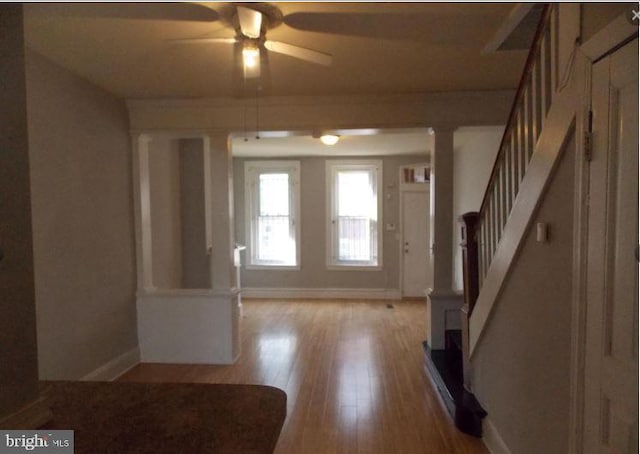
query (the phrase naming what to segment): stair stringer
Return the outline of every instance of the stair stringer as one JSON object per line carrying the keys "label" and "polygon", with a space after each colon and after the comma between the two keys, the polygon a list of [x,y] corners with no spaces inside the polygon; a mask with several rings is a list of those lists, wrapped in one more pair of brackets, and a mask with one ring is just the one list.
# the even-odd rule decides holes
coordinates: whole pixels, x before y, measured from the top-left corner
{"label": "stair stringer", "polygon": [[469,355],[472,356],[480,340],[485,327],[489,323],[494,306],[507,279],[512,265],[518,255],[522,243],[533,219],[537,208],[552,177],[555,168],[565,144],[575,128],[576,115],[579,107],[576,103],[577,96],[575,84],[569,84],[563,91],[556,93],[525,174],[489,268],[483,281],[469,323]]}

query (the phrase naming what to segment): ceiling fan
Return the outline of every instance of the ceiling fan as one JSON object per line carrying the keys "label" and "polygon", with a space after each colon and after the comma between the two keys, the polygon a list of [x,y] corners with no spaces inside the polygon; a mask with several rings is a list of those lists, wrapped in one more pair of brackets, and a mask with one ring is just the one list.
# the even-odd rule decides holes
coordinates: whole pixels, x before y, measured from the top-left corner
{"label": "ceiling fan", "polygon": [[432,14],[436,6],[423,7],[419,12],[400,10],[392,13],[378,10],[363,11],[337,10],[333,12],[320,12],[304,10],[283,14],[279,8],[273,4],[260,2],[234,3],[210,2],[197,2],[165,3],[41,3],[38,8],[40,14],[101,19],[124,19],[166,21],[216,22],[235,30],[235,36],[229,37],[194,38],[170,40],[174,42],[192,43],[233,44],[235,59],[232,78],[237,97],[256,96],[258,89],[267,94],[270,85],[269,54],[276,53],[320,65],[332,65],[332,56],[327,53],[267,38],[268,31],[284,23],[290,29],[338,35],[380,39],[437,42],[439,35],[448,36],[441,31],[451,27],[454,15]]}
{"label": "ceiling fan", "polygon": [[236,44],[236,56],[241,55],[239,59],[242,63],[243,75],[246,80],[261,77],[261,66],[267,65],[267,59],[265,53],[268,51],[285,55],[320,65],[328,66],[332,64],[332,58],[330,54],[282,42],[266,39],[267,30],[280,24],[283,20],[281,12],[274,6],[262,3],[253,3],[240,5],[231,5],[230,9],[222,10],[219,14],[224,19],[236,29],[236,36],[228,38],[202,38],[180,39],[174,41],[188,43],[211,43]]}

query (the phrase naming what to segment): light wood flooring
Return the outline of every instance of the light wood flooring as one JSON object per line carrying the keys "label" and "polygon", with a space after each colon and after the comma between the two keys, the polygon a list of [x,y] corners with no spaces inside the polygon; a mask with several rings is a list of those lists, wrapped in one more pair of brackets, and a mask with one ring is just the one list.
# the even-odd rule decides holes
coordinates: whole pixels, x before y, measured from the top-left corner
{"label": "light wood flooring", "polygon": [[276,450],[277,454],[364,453],[406,454],[417,453],[487,453],[480,439],[462,434],[455,427],[425,375],[421,342],[425,339],[425,303],[413,301],[393,302],[393,308],[388,308],[385,301],[263,300],[245,301],[241,329],[242,354],[236,364],[228,366],[141,364],[122,377],[121,381],[194,382],[262,384],[281,388],[288,394],[287,416]]}

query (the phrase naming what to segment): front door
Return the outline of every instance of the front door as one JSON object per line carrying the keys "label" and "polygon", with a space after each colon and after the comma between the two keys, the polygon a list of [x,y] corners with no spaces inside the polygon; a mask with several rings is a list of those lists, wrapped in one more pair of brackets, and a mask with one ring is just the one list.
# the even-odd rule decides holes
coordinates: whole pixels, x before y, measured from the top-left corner
{"label": "front door", "polygon": [[428,219],[429,213],[429,194],[428,190],[412,191],[402,191],[402,210],[403,214],[402,221],[403,285],[402,292],[405,297],[425,297],[425,291],[431,284],[427,281],[430,274],[430,255],[428,249],[429,227]]}
{"label": "front door", "polygon": [[592,98],[594,149],[589,171],[589,206],[587,268],[587,317],[585,363],[585,384],[584,453],[638,453],[638,265],[636,248],[638,244],[638,43],[637,39],[593,65]]}

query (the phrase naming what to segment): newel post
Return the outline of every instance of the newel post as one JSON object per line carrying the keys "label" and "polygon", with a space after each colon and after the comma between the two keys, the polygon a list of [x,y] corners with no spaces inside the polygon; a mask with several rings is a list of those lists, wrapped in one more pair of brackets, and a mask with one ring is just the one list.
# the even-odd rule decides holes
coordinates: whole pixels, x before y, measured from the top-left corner
{"label": "newel post", "polygon": [[464,295],[464,303],[461,311],[463,362],[463,372],[465,388],[470,391],[471,384],[470,379],[469,336],[469,320],[479,293],[479,273],[478,246],[476,238],[476,227],[479,214],[476,212],[468,212],[459,217],[459,221],[461,225],[461,240],[463,273]]}

